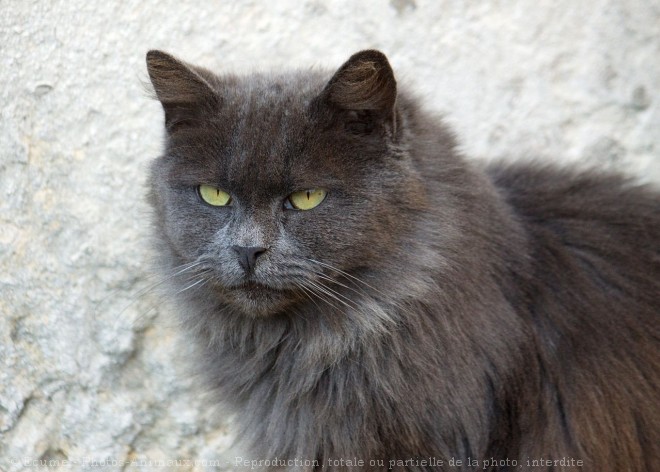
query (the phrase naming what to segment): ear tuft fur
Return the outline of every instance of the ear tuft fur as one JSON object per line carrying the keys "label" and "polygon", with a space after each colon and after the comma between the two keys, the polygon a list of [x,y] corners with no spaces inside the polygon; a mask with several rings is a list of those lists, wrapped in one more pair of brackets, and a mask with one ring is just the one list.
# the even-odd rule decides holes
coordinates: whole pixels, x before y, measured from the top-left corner
{"label": "ear tuft fur", "polygon": [[337,71],[314,102],[315,107],[344,122],[345,129],[351,134],[368,135],[379,128],[391,136],[396,136],[396,114],[395,107],[397,95],[396,81],[391,67],[385,55],[377,50],[364,50],[351,56]]}
{"label": "ear tuft fur", "polygon": [[346,110],[367,110],[380,112],[384,115],[391,114],[396,100],[396,83],[392,69],[385,55],[377,50],[364,50],[353,55],[335,74],[326,87],[327,100],[332,104]]}
{"label": "ear tuft fur", "polygon": [[167,53],[156,50],[150,50],[146,56],[147,70],[157,98],[161,103],[165,111],[166,128],[171,131],[176,127],[184,123],[191,124],[201,110],[218,104],[219,98],[210,83],[203,75],[210,75],[207,71],[195,68]]}

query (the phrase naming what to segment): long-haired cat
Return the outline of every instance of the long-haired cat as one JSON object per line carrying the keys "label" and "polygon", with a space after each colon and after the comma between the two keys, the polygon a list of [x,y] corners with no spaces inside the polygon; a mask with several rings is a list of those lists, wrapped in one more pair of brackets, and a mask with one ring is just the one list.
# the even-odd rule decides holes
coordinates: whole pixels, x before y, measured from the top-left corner
{"label": "long-haired cat", "polygon": [[198,344],[200,369],[212,390],[235,411],[240,436],[253,453],[251,467],[291,470],[528,470],[648,471],[660,469],[660,193],[620,176],[520,163],[479,168],[460,157],[451,131],[399,89],[387,58],[376,50],[357,52],[333,74],[305,71],[278,74],[218,75],[158,51],[147,53],[148,73],[165,113],[166,150],[151,166],[150,195],[163,274],[169,277],[188,336]]}

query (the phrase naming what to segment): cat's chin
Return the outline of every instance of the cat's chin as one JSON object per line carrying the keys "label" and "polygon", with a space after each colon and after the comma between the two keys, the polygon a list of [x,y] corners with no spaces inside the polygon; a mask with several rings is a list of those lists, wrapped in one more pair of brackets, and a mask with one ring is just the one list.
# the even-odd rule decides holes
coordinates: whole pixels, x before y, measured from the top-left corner
{"label": "cat's chin", "polygon": [[285,290],[273,288],[256,282],[247,282],[240,285],[225,289],[224,294],[232,306],[237,308],[248,316],[259,317],[264,317],[273,315],[282,312],[285,308],[293,303],[298,298],[289,290]]}

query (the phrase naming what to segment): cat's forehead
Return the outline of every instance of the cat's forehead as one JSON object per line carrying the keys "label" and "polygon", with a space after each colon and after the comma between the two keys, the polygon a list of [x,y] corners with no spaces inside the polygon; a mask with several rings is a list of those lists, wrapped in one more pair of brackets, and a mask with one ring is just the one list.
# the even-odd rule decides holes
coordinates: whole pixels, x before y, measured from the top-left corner
{"label": "cat's forehead", "polygon": [[226,107],[237,107],[245,109],[254,108],[261,108],[265,113],[269,108],[271,112],[278,111],[272,107],[285,107],[279,111],[288,110],[292,111],[305,106],[320,93],[328,79],[329,75],[318,71],[292,72],[284,73],[258,73],[242,76],[235,76],[224,78],[220,77],[220,94]]}
{"label": "cat's forehead", "polygon": [[309,145],[317,132],[309,114],[309,105],[321,92],[327,80],[326,74],[308,72],[284,74],[256,74],[227,81],[220,92],[223,102],[216,117],[217,125],[211,129],[217,130],[222,139],[216,140],[224,149],[222,160],[216,161],[214,166],[221,177],[239,188],[292,188],[305,182],[313,183],[316,178],[327,178],[331,172],[320,155],[309,155]]}

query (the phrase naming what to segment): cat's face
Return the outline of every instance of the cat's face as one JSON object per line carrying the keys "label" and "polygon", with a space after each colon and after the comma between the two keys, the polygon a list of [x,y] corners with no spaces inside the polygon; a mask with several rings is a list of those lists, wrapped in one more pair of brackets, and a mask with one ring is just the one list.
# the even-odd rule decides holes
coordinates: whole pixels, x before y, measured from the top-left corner
{"label": "cat's face", "polygon": [[165,110],[168,135],[166,152],[152,165],[151,200],[157,211],[159,230],[173,258],[172,265],[196,263],[194,282],[215,293],[221,302],[251,315],[268,315],[323,294],[331,302],[341,304],[324,289],[343,276],[341,272],[376,265],[395,249],[398,231],[404,231],[401,213],[420,204],[419,187],[409,168],[409,163],[398,141],[395,82],[385,57],[371,50],[353,56],[328,83],[321,74],[305,73],[277,76],[219,77],[158,52],[148,54],[149,73]]}

